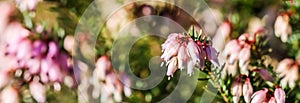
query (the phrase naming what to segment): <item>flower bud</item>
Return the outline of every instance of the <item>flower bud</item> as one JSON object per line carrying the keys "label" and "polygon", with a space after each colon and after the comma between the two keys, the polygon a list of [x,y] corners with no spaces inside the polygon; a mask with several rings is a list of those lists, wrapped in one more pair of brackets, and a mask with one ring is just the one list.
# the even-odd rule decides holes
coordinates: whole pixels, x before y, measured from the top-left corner
{"label": "flower bud", "polygon": [[241,78],[239,76],[237,77],[236,77],[234,82],[233,83],[231,87],[231,93],[233,96],[233,101],[234,103],[238,103],[240,99],[240,96],[242,96],[242,91],[243,93],[242,88]]}
{"label": "flower bud", "polygon": [[284,91],[284,90],[279,87],[276,87],[275,91],[274,92],[274,96],[275,98],[277,103],[285,103],[285,99],[286,95]]}
{"label": "flower bud", "polygon": [[253,93],[253,87],[252,86],[249,78],[246,78],[245,83],[243,85],[243,92],[244,100],[247,102],[245,103],[250,103],[251,97]]}
{"label": "flower bud", "polygon": [[3,103],[19,103],[19,98],[18,91],[14,88],[10,86],[9,86],[5,88],[4,88],[1,93],[0,98],[0,102]]}

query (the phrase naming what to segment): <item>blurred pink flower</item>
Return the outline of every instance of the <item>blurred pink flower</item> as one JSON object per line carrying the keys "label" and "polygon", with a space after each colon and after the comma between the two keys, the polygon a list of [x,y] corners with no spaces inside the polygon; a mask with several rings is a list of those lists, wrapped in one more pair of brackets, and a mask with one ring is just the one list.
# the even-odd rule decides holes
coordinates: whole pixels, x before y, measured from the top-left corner
{"label": "blurred pink flower", "polygon": [[72,54],[73,49],[75,44],[75,40],[74,36],[69,35],[65,37],[64,42],[64,49],[65,49],[70,53]]}
{"label": "blurred pink flower", "polygon": [[280,37],[282,42],[287,42],[288,38],[288,34],[289,36],[292,32],[292,28],[290,24],[289,23],[290,19],[288,15],[286,14],[281,14],[283,15],[279,15],[276,20],[274,26],[274,32],[277,37]]}
{"label": "blurred pink flower", "polygon": [[285,99],[286,95],[283,89],[282,90],[279,86],[277,87],[276,88],[274,92],[274,96],[276,100],[277,103],[285,103]]}
{"label": "blurred pink flower", "polygon": [[131,94],[131,88],[130,90],[131,83],[130,79],[125,73],[121,72],[116,72],[110,69],[112,69],[111,60],[110,62],[109,57],[104,55],[99,58],[96,63],[96,67],[93,72],[92,83],[94,87],[93,94],[92,92],[93,98],[98,98],[100,95],[98,94],[101,94],[100,100],[101,102],[105,102],[109,101],[113,102],[113,101],[117,102],[121,102],[122,100],[122,94],[123,92],[125,96],[129,97]]}
{"label": "blurred pink flower", "polygon": [[20,10],[23,11],[30,10],[31,11],[35,10],[36,7],[39,1],[40,0],[16,0],[17,5],[18,5]]}
{"label": "blurred pink flower", "polygon": [[94,75],[99,79],[101,80],[105,80],[105,76],[108,71],[112,68],[111,63],[108,57],[106,56],[102,56],[97,60],[96,65],[96,67],[94,71]]}
{"label": "blurred pink flower", "polygon": [[9,83],[12,78],[10,77],[8,72],[3,70],[1,70],[0,73],[0,89],[1,89]]}
{"label": "blurred pink flower", "polygon": [[249,78],[246,78],[245,83],[243,85],[243,93],[244,99],[246,103],[250,103],[252,94],[253,94],[253,87],[252,86]]}
{"label": "blurred pink flower", "polygon": [[57,43],[53,41],[52,41],[48,43],[48,51],[47,56],[48,58],[52,58],[57,56],[59,52],[59,48]]}
{"label": "blurred pink flower", "polygon": [[252,98],[251,103],[262,103],[266,101],[267,101],[267,97],[266,99],[268,90],[267,88],[262,89],[264,90],[260,90],[254,93],[251,97]]}
{"label": "blurred pink flower", "polygon": [[39,103],[45,103],[46,101],[46,87],[44,85],[37,81],[33,80],[34,81],[30,82],[29,86],[30,92],[34,99]]}
{"label": "blurred pink flower", "polygon": [[223,51],[223,50],[225,46],[226,40],[230,38],[229,37],[231,32],[231,23],[228,21],[226,21],[222,24],[221,25],[217,30],[215,36],[213,38],[212,42],[213,42],[212,46],[218,51]]}
{"label": "blurred pink flower", "polygon": [[47,47],[46,43],[40,40],[37,40],[33,42],[33,46],[32,55],[34,57],[41,57],[45,52],[46,54],[47,48]]}
{"label": "blurred pink flower", "polygon": [[15,10],[15,8],[13,4],[9,2],[5,1],[1,1],[0,4],[1,9],[0,18],[0,32],[1,34],[9,22],[10,18],[10,17],[13,13]]}
{"label": "blurred pink flower", "polygon": [[19,95],[17,89],[15,89],[15,88],[11,86],[6,86],[8,87],[5,87],[2,91],[0,95],[0,102],[3,103],[19,103]]}
{"label": "blurred pink flower", "polygon": [[277,100],[273,97],[271,97],[268,102],[269,103],[279,103],[275,101]]}
{"label": "blurred pink flower", "polygon": [[291,59],[285,59],[281,61],[280,62],[277,67],[276,72],[279,73],[279,77],[282,78],[280,82],[280,84],[284,89],[287,85],[288,84],[290,88],[291,88],[295,87],[295,83],[298,79],[299,78],[298,69],[299,71],[298,67],[298,63],[295,61]]}
{"label": "blurred pink flower", "polygon": [[240,99],[241,95],[242,97],[243,89],[242,80],[240,79],[243,79],[239,76],[237,77],[236,77],[231,87],[231,93],[233,96],[233,101],[234,103],[238,103]]}

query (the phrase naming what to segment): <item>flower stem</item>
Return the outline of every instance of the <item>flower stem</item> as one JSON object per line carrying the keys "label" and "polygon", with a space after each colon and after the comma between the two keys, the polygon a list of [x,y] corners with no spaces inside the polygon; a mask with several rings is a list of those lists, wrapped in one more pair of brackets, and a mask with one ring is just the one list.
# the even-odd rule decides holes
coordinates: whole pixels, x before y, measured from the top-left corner
{"label": "flower stem", "polygon": [[211,76],[211,78],[215,84],[217,86],[218,90],[223,98],[223,100],[227,103],[229,103],[229,98],[228,97],[223,90],[217,79],[219,78],[216,78],[216,77],[213,72],[212,72],[207,73]]}

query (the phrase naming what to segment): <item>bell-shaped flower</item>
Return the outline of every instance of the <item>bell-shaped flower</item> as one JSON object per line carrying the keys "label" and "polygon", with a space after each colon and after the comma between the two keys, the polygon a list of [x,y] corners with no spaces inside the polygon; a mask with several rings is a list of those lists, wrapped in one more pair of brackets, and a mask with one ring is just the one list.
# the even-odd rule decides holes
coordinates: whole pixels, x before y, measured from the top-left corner
{"label": "bell-shaped flower", "polygon": [[283,89],[278,86],[278,88],[277,86],[274,92],[274,96],[276,100],[277,103],[285,103],[286,94],[285,93]]}
{"label": "bell-shaped flower", "polygon": [[231,87],[231,93],[233,96],[233,101],[234,103],[238,103],[240,99],[240,97],[241,97],[243,92],[242,81],[241,82],[242,77],[241,79],[239,75],[238,77],[236,77],[234,82],[233,83]]}
{"label": "bell-shaped flower", "polygon": [[244,99],[246,103],[250,103],[252,94],[253,94],[253,87],[252,86],[249,78],[246,78],[245,83],[243,85],[243,93]]}
{"label": "bell-shaped flower", "polygon": [[251,97],[252,99],[251,98],[251,103],[262,103],[268,100],[265,99],[267,99],[267,95],[268,89],[266,88],[262,89],[264,90],[260,90],[254,93]]}

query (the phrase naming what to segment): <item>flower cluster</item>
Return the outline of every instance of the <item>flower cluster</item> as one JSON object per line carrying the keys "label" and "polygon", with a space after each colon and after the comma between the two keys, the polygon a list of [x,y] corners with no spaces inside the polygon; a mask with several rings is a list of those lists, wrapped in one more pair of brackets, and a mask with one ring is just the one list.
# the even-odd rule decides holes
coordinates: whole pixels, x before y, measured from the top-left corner
{"label": "flower cluster", "polygon": [[[254,37],[247,33],[244,33],[237,39],[232,40],[227,43],[223,51],[223,56],[227,58],[228,60],[226,64],[227,65],[226,69],[227,67],[228,71],[237,71],[235,65],[237,62],[238,60],[238,65],[240,69],[241,74],[248,74],[248,70],[247,70],[251,54],[251,46],[255,41]],[[237,74],[234,72],[233,72],[229,72],[233,75]],[[231,66],[234,65],[234,68],[228,68],[230,66]],[[228,70],[231,69],[233,70]]]}
{"label": "flower cluster", "polygon": [[276,88],[273,94],[272,91],[268,90],[270,89],[265,88],[262,90],[260,90],[254,93],[251,97],[252,98],[251,103],[261,103],[265,102],[272,103],[285,103],[286,94],[285,93],[283,89],[282,89],[278,86],[276,86]]}
{"label": "flower cluster", "polygon": [[[173,33],[169,35],[166,41],[162,44],[162,48],[163,54],[162,53],[161,59],[165,62],[168,69],[167,72],[167,76],[172,77],[174,72],[178,69],[182,70],[186,65],[187,69],[187,74],[192,75],[194,67],[196,66],[199,68],[203,68],[205,65],[205,60],[207,59],[217,67],[219,66],[219,61],[218,63],[217,57],[218,53],[217,52],[210,44],[206,43],[206,40],[204,41],[199,40],[204,38],[204,36],[200,33],[195,33],[194,28],[192,28],[191,31],[190,35],[189,35],[185,33],[184,34],[178,33]],[[192,36],[195,37],[195,38],[190,37]]]}
{"label": "flower cluster", "polygon": [[122,92],[124,92],[125,96],[129,97],[131,95],[131,91],[130,87],[131,83],[130,80],[125,73],[119,73],[112,70],[111,62],[107,56],[102,56],[97,60],[96,65],[96,67],[93,72],[93,83],[94,87],[93,96],[94,98],[98,98],[101,93],[101,99],[100,97],[101,102],[106,102],[111,101],[112,103],[115,99],[115,102],[121,102],[122,100]]}
{"label": "flower cluster", "polygon": [[[249,77],[246,76],[245,81],[243,78],[246,75],[240,75],[236,77],[231,87],[231,93],[233,96],[233,102],[235,103],[239,103],[241,95],[242,97],[243,95],[245,103],[261,103],[265,102],[274,103],[285,103],[285,93],[283,89],[282,90],[280,86],[276,86],[274,93],[271,93],[271,91],[269,89],[265,88],[262,90],[256,91],[258,92],[253,93],[254,90]],[[244,80],[244,84],[243,82]]]}
{"label": "flower cluster", "polygon": [[238,103],[240,99],[241,96],[243,96],[246,103],[249,103],[251,101],[251,97],[253,93],[253,89],[252,85],[250,81],[250,78],[247,77],[245,80],[244,85],[242,82],[242,75],[241,75],[237,77],[236,77],[234,82],[233,83],[231,87],[231,93],[233,96],[233,101],[234,103]]}
{"label": "flower cluster", "polygon": [[298,62],[295,61],[291,59],[285,59],[281,61],[280,62],[277,67],[276,72],[279,73],[279,77],[282,78],[280,82],[280,84],[284,89],[287,85],[288,84],[290,88],[294,88],[299,77],[298,76],[299,72],[298,74],[299,69]]}
{"label": "flower cluster", "polygon": [[[70,61],[70,58],[68,54],[60,50],[58,43],[50,38],[36,38],[42,35],[46,35],[41,32],[36,31],[27,29],[20,23],[16,21],[12,21],[8,20],[10,15],[4,15],[0,15],[7,19],[0,20],[0,22],[4,22],[3,31],[0,33],[3,38],[3,42],[1,44],[1,62],[2,64],[0,72],[0,89],[4,88],[1,92],[1,102],[6,103],[12,103],[19,100],[18,94],[20,89],[22,85],[29,85],[30,92],[33,98],[38,102],[46,102],[46,86],[49,84],[54,86],[54,89],[59,91],[61,88],[61,83],[64,82],[67,76],[71,78],[72,69]],[[10,8],[15,8],[12,4],[5,2],[0,4],[6,6]],[[6,9],[7,14],[13,13],[15,11]],[[11,96],[12,94],[13,99],[3,99],[7,96]],[[75,81],[71,80],[69,86],[73,86]]]}

